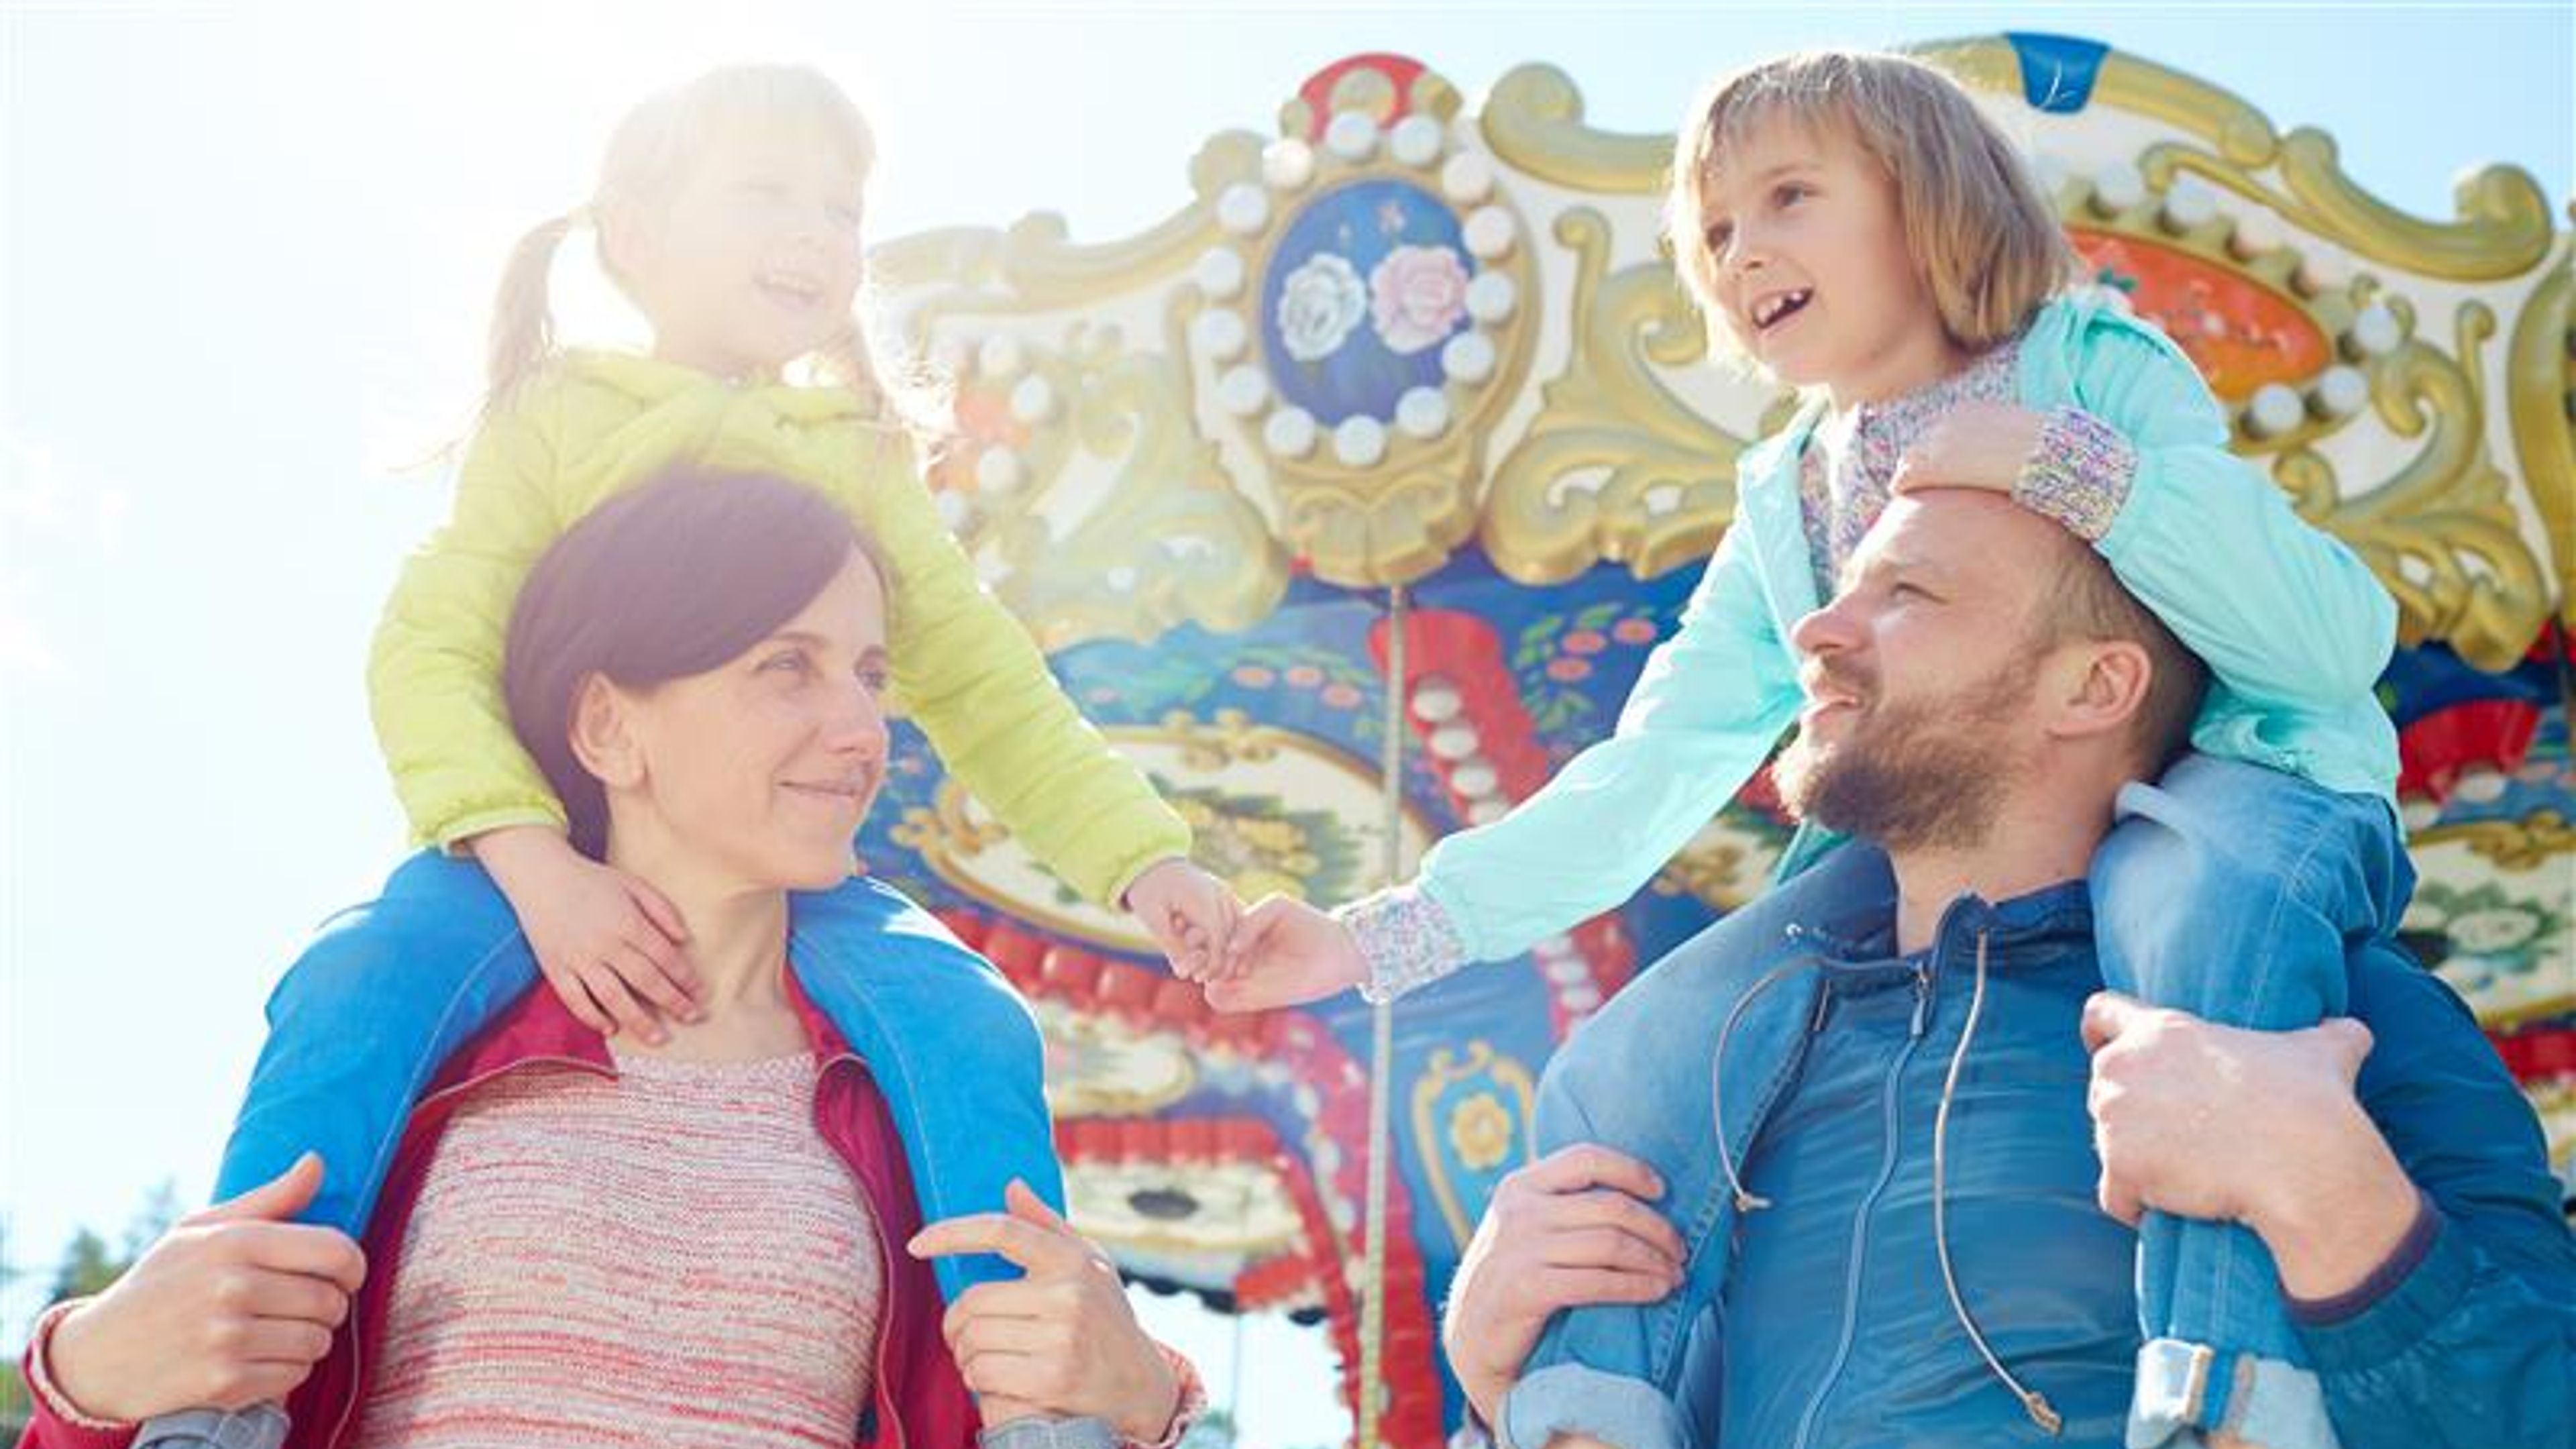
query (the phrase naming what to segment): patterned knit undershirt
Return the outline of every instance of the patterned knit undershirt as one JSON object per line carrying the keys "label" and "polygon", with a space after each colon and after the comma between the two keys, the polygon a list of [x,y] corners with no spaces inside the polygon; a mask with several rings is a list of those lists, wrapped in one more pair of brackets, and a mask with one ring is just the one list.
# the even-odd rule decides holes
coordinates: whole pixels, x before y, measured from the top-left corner
{"label": "patterned knit undershirt", "polygon": [[2018,340],[1993,347],[1961,370],[1901,396],[1878,403],[1860,404],[1831,414],[1817,425],[1799,462],[1802,515],[1820,600],[1834,597],[1841,570],[1892,497],[1891,484],[1897,467],[1911,447],[1956,406],[1969,402],[2014,403],[2018,394]]}
{"label": "patterned knit undershirt", "polygon": [[814,1125],[818,1061],[809,1054],[753,1062],[703,1063],[623,1056],[615,1079],[576,1068],[525,1066],[472,1090],[442,1136],[409,1226],[361,1421],[358,1449],[451,1449],[826,1445],[848,1449],[868,1398],[882,1297],[877,1228],[854,1177]]}

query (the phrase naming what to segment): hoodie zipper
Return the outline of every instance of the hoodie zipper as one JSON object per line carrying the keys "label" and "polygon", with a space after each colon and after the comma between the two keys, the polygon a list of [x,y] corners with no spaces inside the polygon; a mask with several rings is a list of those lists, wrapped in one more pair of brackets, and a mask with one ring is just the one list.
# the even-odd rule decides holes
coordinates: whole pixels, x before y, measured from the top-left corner
{"label": "hoodie zipper", "polygon": [[1883,1152],[1878,1177],[1854,1212],[1840,1331],[1835,1353],[1799,1421],[1793,1444],[1804,1449],[1811,1441],[1821,1411],[1847,1365],[1856,1337],[1859,1301],[1871,1219],[1879,1200],[1892,1180],[1899,1155],[1903,1074],[1928,1028],[1931,976],[1928,964],[1919,963],[1912,968],[1915,1002],[1906,1042],[1891,1065],[1882,1086]]}
{"label": "hoodie zipper", "polygon": [[[870,1405],[881,1405],[880,1424],[891,1428],[892,1449],[907,1449],[906,1431],[900,1414],[886,1396],[886,1354],[895,1321],[896,1268],[888,1242],[885,1218],[872,1201],[869,1214],[876,1219],[876,1231],[872,1234],[879,1260],[881,1290],[885,1297],[880,1309],[869,1392]],[[828,1142],[832,1141],[823,1120],[823,1096],[825,1075],[842,1064],[863,1065],[857,1054],[844,1050],[825,1060],[818,1074],[812,1113],[815,1129]],[[864,1199],[868,1194],[863,1180],[854,1182]],[[853,1178],[859,1177],[853,1163]]]}

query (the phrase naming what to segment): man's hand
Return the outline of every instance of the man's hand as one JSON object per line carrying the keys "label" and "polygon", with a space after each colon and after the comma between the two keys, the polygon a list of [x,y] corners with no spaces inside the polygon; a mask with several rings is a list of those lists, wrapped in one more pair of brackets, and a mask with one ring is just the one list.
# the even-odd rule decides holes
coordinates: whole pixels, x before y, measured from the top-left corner
{"label": "man's hand", "polygon": [[326,1354],[366,1271],[357,1245],[334,1229],[293,1223],[321,1185],[322,1160],[309,1153],[278,1178],[231,1200],[183,1217],[112,1286],[68,1314],[53,1331],[46,1359],[55,1386],[81,1413],[97,1419],[132,1422],[195,1406],[231,1410],[284,1399]]}
{"label": "man's hand", "polygon": [[2285,1290],[2301,1298],[2326,1298],[2356,1286],[2401,1242],[2418,1209],[2419,1196],[2355,1097],[2354,1082],[2373,1038],[2360,1022],[2338,1018],[2298,1031],[2264,1032],[2230,1028],[2104,991],[2087,1002],[2081,1031],[2093,1064],[2087,1100],[2103,1170],[2097,1194],[2105,1211],[2132,1225],[2148,1207],[2187,1218],[2243,1222],[2262,1237],[2275,1256]]}
{"label": "man's hand", "polygon": [[1243,1012],[1310,1003],[1356,987],[1367,978],[1367,964],[1353,935],[1340,921],[1302,901],[1274,894],[1247,910],[1235,931],[1234,944],[1217,976],[1206,984],[1207,1001],[1219,1011]]}
{"label": "man's hand", "polygon": [[1025,1270],[1019,1281],[982,1283],[961,1294],[942,1320],[946,1340],[989,1425],[1036,1414],[1102,1418],[1129,1442],[1152,1443],[1164,1437],[1179,1406],[1181,1386],[1172,1366],[1136,1322],[1113,1264],[1022,1183],[1014,1180],[1006,1192],[1007,1212],[958,1217],[931,1224],[913,1237],[908,1248],[918,1258],[967,1253],[997,1253]]}
{"label": "man's hand", "polygon": [[1444,1348],[1469,1400],[1490,1425],[1550,1316],[1563,1308],[1596,1303],[1648,1304],[1667,1296],[1682,1281],[1685,1252],[1679,1233],[1645,1201],[1662,1197],[1664,1185],[1645,1164],[1598,1146],[1576,1144],[1507,1175],[1491,1201],[1457,1269],[1444,1320]]}

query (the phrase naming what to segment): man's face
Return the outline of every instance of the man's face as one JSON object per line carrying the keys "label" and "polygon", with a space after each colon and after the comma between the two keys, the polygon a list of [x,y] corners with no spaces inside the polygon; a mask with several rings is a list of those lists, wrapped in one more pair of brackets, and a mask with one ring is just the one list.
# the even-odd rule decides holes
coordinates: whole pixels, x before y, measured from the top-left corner
{"label": "man's face", "polygon": [[2023,530],[2053,526],[1993,495],[1952,489],[1894,501],[1852,557],[1836,600],[1798,623],[1792,641],[1805,657],[1801,679],[1808,697],[1797,737],[1781,756],[1775,772],[1784,802],[1802,818],[1899,850],[1972,847],[1984,843],[2006,791],[2025,773],[2042,740],[2033,705],[2042,652],[2032,624],[2052,556]]}

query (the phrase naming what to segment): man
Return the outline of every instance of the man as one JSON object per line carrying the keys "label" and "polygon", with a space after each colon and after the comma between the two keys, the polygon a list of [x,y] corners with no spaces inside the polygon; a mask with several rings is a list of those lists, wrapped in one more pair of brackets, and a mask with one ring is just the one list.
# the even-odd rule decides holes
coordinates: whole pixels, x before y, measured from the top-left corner
{"label": "man", "polygon": [[[1858,839],[1643,975],[1565,1045],[1541,1085],[1540,1144],[1601,1142],[1554,1155],[1506,1183],[1462,1265],[1448,1320],[1451,1359],[1476,1406],[1522,1449],[1561,1440],[1647,1446],[2121,1444],[2139,1348],[2129,1227],[2142,1206],[2244,1222],[2270,1247],[2343,1445],[2554,1445],[2576,1439],[2576,1261],[2531,1115],[2456,998],[2389,946],[2354,953],[2351,1021],[2280,1035],[2235,1032],[2103,995],[2085,876],[2124,782],[2157,774],[2195,712],[2198,667],[2079,542],[2002,498],[1952,491],[1898,499],[1852,561],[1842,596],[1798,627],[1810,704],[1778,774],[1792,807]],[[2229,1403],[2220,1436],[2262,1441],[2269,1424]],[[2229,1394],[2223,1375],[2190,1391]]]}

